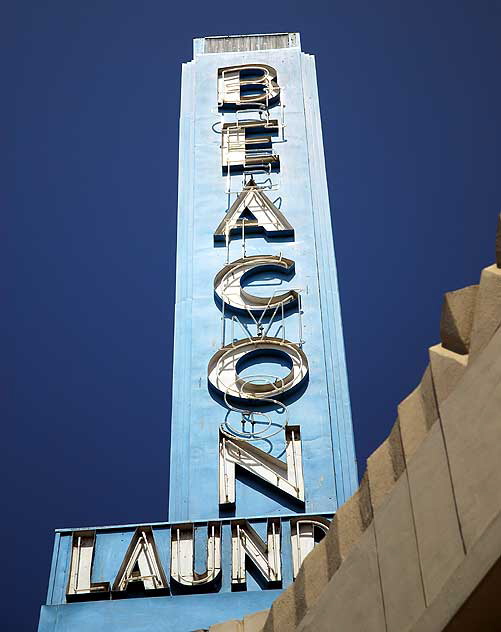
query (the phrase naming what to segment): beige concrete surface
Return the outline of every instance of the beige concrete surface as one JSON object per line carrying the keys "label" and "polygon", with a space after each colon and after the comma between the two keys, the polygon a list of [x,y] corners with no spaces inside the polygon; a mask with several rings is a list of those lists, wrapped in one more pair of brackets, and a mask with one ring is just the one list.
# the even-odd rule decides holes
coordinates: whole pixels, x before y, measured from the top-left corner
{"label": "beige concrete surface", "polygon": [[499,598],[499,588],[501,585],[501,557],[483,578],[473,592],[463,604],[448,625],[445,627],[443,632],[471,632],[472,630],[491,631],[499,630],[501,625],[501,601]]}
{"label": "beige concrete surface", "polygon": [[403,452],[407,462],[419,447],[421,443],[426,436],[428,431],[438,418],[438,410],[430,367],[428,366],[424,372],[422,380],[416,389],[399,404],[398,409],[398,413],[401,435]]}
{"label": "beige concrete surface", "polygon": [[501,212],[498,216],[497,228],[496,237],[495,251],[496,257],[496,264],[498,268],[501,268]]}
{"label": "beige concrete surface", "polygon": [[303,618],[309,608],[314,606],[319,596],[327,584],[330,579],[325,537],[310,553],[304,561],[300,569],[294,584],[296,611],[296,620],[299,621]]}
{"label": "beige concrete surface", "polygon": [[388,438],[371,454],[367,461],[367,469],[373,513],[374,513],[392,490],[396,482],[404,470],[405,466],[401,437],[399,420],[397,419]]}
{"label": "beige concrete surface", "polygon": [[216,624],[209,627],[209,632],[243,632],[243,623],[238,620],[230,620],[223,623]]}
{"label": "beige concrete surface", "polygon": [[499,329],[482,354],[472,362],[454,392],[441,406],[441,416],[453,483],[464,540],[467,549],[474,543],[501,507],[501,329]]}
{"label": "beige concrete surface", "polygon": [[478,355],[485,347],[501,323],[501,270],[495,264],[486,268],[482,271],[477,299],[475,306],[473,325],[470,346],[470,361]]}
{"label": "beige concrete surface", "polygon": [[449,470],[448,461],[442,434],[440,423],[436,423],[430,430],[419,449],[408,464],[408,476],[411,500],[426,601],[427,605],[434,599],[453,571],[461,562],[464,556],[464,549]]}
{"label": "beige concrete surface", "polygon": [[294,584],[292,584],[274,601],[267,617],[263,628],[263,632],[286,632],[289,630],[295,630],[299,621],[296,612],[296,602],[295,597]]}
{"label": "beige concrete surface", "polygon": [[478,290],[478,285],[473,285],[454,291],[445,293],[441,316],[440,329],[440,336],[443,346],[449,350],[461,354],[469,354],[470,338],[473,321],[474,308]]}
{"label": "beige concrete surface", "polygon": [[270,610],[263,610],[244,617],[243,622],[243,632],[261,632],[263,628],[264,624]]}
{"label": "beige concrete surface", "polygon": [[430,365],[432,373],[433,383],[435,387],[436,397],[439,403],[445,400],[453,391],[466,369],[468,362],[468,355],[462,355],[445,349],[440,343],[429,348]]}
{"label": "beige concrete surface", "polygon": [[425,606],[425,601],[420,566],[407,474],[403,474],[399,479],[392,492],[374,515],[374,521],[378,556],[386,618],[387,632],[404,632],[418,617]]}
{"label": "beige concrete surface", "polygon": [[[364,512],[361,511],[361,499],[360,488],[338,511],[331,523],[330,528],[324,540],[327,554],[328,574],[330,578],[336,572],[343,561],[349,554],[352,548],[365,529],[363,518]],[[361,495],[365,498],[365,494]]]}
{"label": "beige concrete surface", "polygon": [[320,597],[316,607],[309,612],[297,628],[298,632],[345,632],[349,631],[358,632],[386,632],[384,614],[378,568],[376,545],[374,534],[374,527],[370,526],[360,538],[349,556],[331,580]]}
{"label": "beige concrete surface", "polygon": [[343,561],[350,554],[351,550],[372,520],[372,511],[370,500],[368,478],[364,475],[360,487],[350,499],[340,507],[331,523],[330,529],[324,539],[327,554],[328,574],[329,578],[336,572]]}
{"label": "beige concrete surface", "polygon": [[[468,552],[435,599],[422,614],[416,624],[412,627],[411,632],[473,632],[496,632],[500,630],[501,612],[501,599],[499,599],[499,574],[495,572],[493,577],[488,577],[489,572],[494,569],[501,557],[501,511],[496,516]],[[493,618],[485,620],[477,627],[452,627],[454,619],[460,615],[461,608],[474,593],[484,579],[494,581],[494,592],[496,599],[490,601],[486,611],[486,603],[483,604],[484,614]],[[451,624],[451,628],[446,627]]]}

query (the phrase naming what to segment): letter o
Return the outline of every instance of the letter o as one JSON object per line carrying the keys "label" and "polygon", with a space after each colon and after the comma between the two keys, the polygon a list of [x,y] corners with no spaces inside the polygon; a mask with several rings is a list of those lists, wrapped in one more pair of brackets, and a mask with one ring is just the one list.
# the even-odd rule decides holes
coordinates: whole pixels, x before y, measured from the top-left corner
{"label": "letter o", "polygon": [[[208,365],[208,379],[210,387],[223,396],[227,396],[247,402],[277,398],[281,398],[291,393],[303,385],[307,379],[309,370],[307,358],[302,349],[297,345],[289,341],[273,337],[254,337],[240,340],[222,347],[211,358]],[[259,357],[260,354],[269,356],[275,354],[287,357],[290,369],[288,374],[282,378],[277,378],[264,382],[258,378],[253,380],[240,377],[238,368],[254,356]]]}

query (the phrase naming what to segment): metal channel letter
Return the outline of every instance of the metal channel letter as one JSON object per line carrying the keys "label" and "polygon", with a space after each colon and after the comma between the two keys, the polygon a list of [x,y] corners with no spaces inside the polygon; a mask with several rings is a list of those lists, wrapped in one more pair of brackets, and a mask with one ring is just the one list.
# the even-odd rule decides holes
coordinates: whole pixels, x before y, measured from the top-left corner
{"label": "metal channel letter", "polygon": [[221,132],[221,152],[223,172],[262,169],[266,168],[273,169],[279,168],[280,160],[278,154],[273,153],[272,138],[278,135],[280,128],[278,120],[246,121],[223,124]]}
{"label": "metal channel letter", "polygon": [[216,276],[214,280],[214,291],[217,298],[220,302],[224,302],[227,307],[240,312],[252,312],[258,314],[271,312],[281,307],[288,307],[298,302],[298,292],[294,290],[274,294],[267,297],[255,296],[242,287],[243,282],[257,272],[271,271],[278,276],[292,276],[294,269],[294,261],[281,256],[265,255],[258,255],[238,259],[225,266]]}
{"label": "metal channel letter", "polygon": [[261,233],[270,238],[294,237],[294,229],[280,210],[268,198],[262,190],[251,179],[239,194],[214,233],[214,241],[226,241],[234,235],[240,235],[244,230],[246,234]]}
{"label": "metal channel letter", "polygon": [[277,72],[273,67],[262,64],[248,64],[236,66],[218,68],[218,107],[241,107],[261,105],[267,107],[278,99],[280,92],[280,88],[277,81]]}
{"label": "metal channel letter", "polygon": [[159,558],[151,526],[141,526],[136,529],[116,577],[112,589],[115,597],[123,596],[127,594],[164,595],[169,594],[169,586]]}
{"label": "metal channel letter", "polygon": [[246,585],[246,558],[250,559],[268,584],[281,582],[281,555],[280,532],[280,523],[278,519],[268,519],[267,526],[267,538],[264,542],[246,520],[232,522],[232,585]]}
{"label": "metal channel letter", "polygon": [[236,466],[240,467],[255,476],[298,501],[303,502],[305,498],[302,459],[300,426],[287,426],[285,430],[286,450],[286,463],[253,445],[247,441],[229,437],[220,431],[219,444],[219,499],[220,505],[235,504],[235,490]]}
{"label": "metal channel letter", "polygon": [[[308,362],[305,354],[301,348],[296,344],[280,338],[263,336],[265,337],[251,337],[235,341],[219,349],[211,358],[208,365],[208,377],[209,385],[224,397],[229,397],[249,403],[257,404],[262,400],[283,397],[301,387],[305,384],[308,377]],[[278,377],[265,382],[246,379],[239,376],[239,368],[254,357],[258,363],[260,355],[274,355],[285,357],[290,367],[290,372],[284,377]]]}
{"label": "metal channel letter", "polygon": [[171,576],[179,585],[190,587],[204,587],[214,582],[220,577],[221,571],[221,525],[217,522],[210,522],[207,527],[207,554],[206,571],[198,574],[195,570],[195,528],[194,524],[178,525],[173,525],[171,529]]}
{"label": "metal channel letter", "polygon": [[329,528],[329,521],[323,517],[319,516],[318,517],[298,518],[291,519],[291,539],[293,563],[293,573],[295,579],[303,562],[306,557],[313,549],[317,543],[323,539]]}
{"label": "metal channel letter", "polygon": [[81,532],[73,532],[72,537],[72,545],[69,577],[66,596],[68,602],[89,600],[106,599],[110,597],[110,587],[108,582],[96,583],[91,583],[92,570],[96,536],[95,531],[83,531]]}

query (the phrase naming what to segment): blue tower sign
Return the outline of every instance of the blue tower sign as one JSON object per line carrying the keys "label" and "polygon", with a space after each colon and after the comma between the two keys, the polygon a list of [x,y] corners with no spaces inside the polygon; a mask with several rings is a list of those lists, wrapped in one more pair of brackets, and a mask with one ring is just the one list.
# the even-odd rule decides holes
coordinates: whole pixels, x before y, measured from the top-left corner
{"label": "blue tower sign", "polygon": [[301,51],[298,32],[274,34],[194,39],[194,60],[183,66],[180,129],[178,233],[169,523],[57,530],[46,606],[42,607],[39,632],[72,632],[157,630],[187,632],[267,607],[295,577],[303,558],[324,535],[335,509],[355,491],[357,479],[314,59]]}

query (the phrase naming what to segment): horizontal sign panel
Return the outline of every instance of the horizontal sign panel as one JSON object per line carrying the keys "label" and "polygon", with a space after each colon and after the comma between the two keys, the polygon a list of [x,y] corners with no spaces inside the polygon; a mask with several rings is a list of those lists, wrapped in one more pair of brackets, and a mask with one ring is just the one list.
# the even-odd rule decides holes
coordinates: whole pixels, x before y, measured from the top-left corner
{"label": "horizontal sign panel", "polygon": [[131,598],[240,591],[270,590],[284,587],[292,582],[303,559],[326,534],[332,515],[293,515],[280,517],[218,520],[205,522],[146,525],[61,531],[57,533],[49,592],[52,597],[51,604]]}

